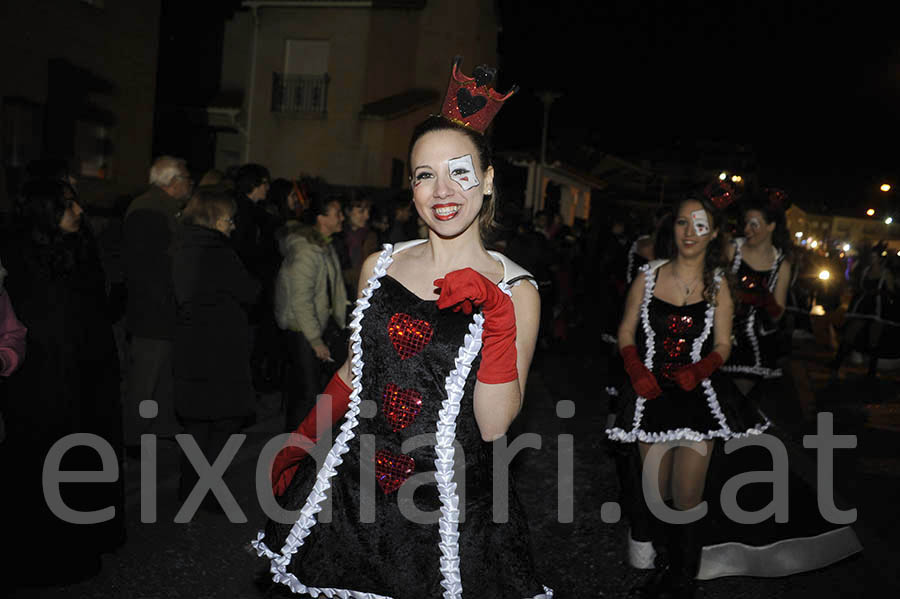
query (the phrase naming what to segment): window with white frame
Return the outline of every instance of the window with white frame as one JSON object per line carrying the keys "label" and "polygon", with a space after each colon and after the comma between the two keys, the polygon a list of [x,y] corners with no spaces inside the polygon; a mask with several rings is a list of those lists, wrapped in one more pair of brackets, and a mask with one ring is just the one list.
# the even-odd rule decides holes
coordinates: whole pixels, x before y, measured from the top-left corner
{"label": "window with white frame", "polygon": [[281,73],[273,73],[272,111],[286,113],[327,113],[328,67],[330,42],[321,40],[285,40],[284,68]]}

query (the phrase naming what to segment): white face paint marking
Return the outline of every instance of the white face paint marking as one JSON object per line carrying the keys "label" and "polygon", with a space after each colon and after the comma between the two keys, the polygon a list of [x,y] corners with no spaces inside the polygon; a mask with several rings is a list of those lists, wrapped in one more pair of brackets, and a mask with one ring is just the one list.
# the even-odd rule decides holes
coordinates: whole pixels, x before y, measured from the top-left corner
{"label": "white face paint marking", "polygon": [[749,228],[755,233],[760,229],[761,225],[760,220],[756,217],[752,217],[754,218],[749,219],[748,224]]}
{"label": "white face paint marking", "polygon": [[472,156],[468,154],[466,155],[448,160],[448,166],[451,179],[457,182],[465,192],[481,183],[476,176]]}
{"label": "white face paint marking", "polygon": [[697,210],[690,213],[693,226],[695,231],[698,236],[704,236],[709,234],[710,230],[708,216],[705,210]]}

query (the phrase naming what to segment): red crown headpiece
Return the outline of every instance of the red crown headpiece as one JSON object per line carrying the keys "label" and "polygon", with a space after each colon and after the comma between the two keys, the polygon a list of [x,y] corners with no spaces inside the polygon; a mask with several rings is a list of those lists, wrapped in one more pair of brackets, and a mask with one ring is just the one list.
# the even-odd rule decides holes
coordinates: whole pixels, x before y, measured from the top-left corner
{"label": "red crown headpiece", "polygon": [[767,197],[769,206],[777,210],[785,210],[788,206],[788,196],[784,190],[773,188],[766,188],[764,191]]}
{"label": "red crown headpiece", "polygon": [[453,60],[450,80],[440,115],[452,121],[475,130],[481,133],[485,131],[505,101],[519,89],[515,86],[503,96],[491,87],[497,71],[484,65],[477,66],[473,73],[474,77],[469,77],[459,72],[458,67],[462,59],[459,55]]}
{"label": "red crown headpiece", "polygon": [[736,191],[733,185],[726,181],[717,180],[708,184],[704,190],[704,194],[718,210],[723,210],[736,200]]}

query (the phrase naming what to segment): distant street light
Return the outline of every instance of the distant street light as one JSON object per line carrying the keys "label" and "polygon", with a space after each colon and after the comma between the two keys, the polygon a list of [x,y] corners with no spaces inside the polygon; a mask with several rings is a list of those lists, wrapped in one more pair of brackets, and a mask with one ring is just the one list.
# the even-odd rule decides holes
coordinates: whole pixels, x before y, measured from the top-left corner
{"label": "distant street light", "polygon": [[888,225],[892,224],[893,220],[893,218],[889,216],[884,221],[884,223]]}
{"label": "distant street light", "polygon": [[799,239],[803,237],[803,232],[796,232],[795,235],[795,237]]}
{"label": "distant street light", "polygon": [[719,175],[719,179],[723,181],[726,180],[727,176],[727,173],[725,172],[721,172]]}
{"label": "distant street light", "polygon": [[887,192],[891,190],[891,185],[886,183],[885,183],[880,186],[880,190],[883,192]]}
{"label": "distant street light", "polygon": [[827,270],[823,270],[819,272],[818,278],[821,280],[826,281],[830,279],[830,272]]}
{"label": "distant street light", "polygon": [[850,244],[844,244],[842,249],[843,249],[844,252],[846,252],[850,251],[851,247]]}
{"label": "distant street light", "polygon": [[869,208],[866,212],[867,215],[871,217],[872,216],[874,216],[875,212],[875,210],[871,208]]}
{"label": "distant street light", "polygon": [[731,178],[732,182],[736,183],[740,183],[742,181],[742,177],[739,175],[733,175]]}

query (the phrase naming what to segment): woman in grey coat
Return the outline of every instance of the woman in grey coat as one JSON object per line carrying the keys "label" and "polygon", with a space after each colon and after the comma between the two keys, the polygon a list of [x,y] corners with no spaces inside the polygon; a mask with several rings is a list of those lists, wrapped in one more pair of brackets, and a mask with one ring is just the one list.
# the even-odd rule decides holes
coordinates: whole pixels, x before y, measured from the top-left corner
{"label": "woman in grey coat", "polygon": [[344,348],[328,347],[326,332],[345,330],[346,324],[347,297],[337,253],[331,242],[331,236],[341,231],[344,218],[340,199],[336,196],[311,195],[310,203],[305,209],[300,224],[287,227],[282,233],[280,245],[284,258],[276,280],[274,305],[276,321],[281,329],[286,330],[286,342],[290,360],[285,388],[286,402],[286,430],[293,430],[303,417],[314,404],[316,396],[345,357],[331,354]]}

